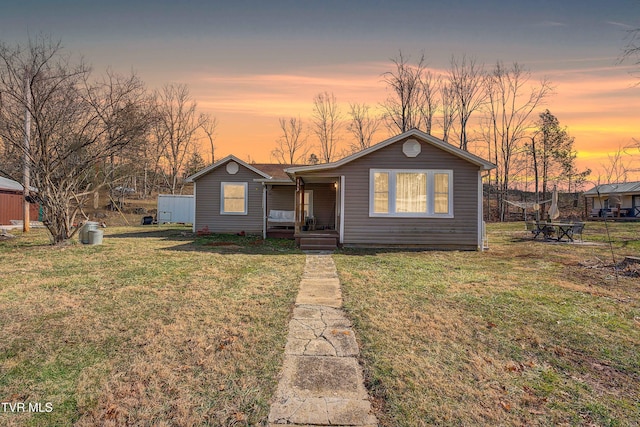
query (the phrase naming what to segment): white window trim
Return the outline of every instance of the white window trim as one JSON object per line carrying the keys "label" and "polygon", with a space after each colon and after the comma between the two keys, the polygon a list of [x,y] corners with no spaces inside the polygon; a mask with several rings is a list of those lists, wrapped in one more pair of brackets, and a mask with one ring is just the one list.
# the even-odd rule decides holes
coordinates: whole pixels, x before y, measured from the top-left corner
{"label": "white window trim", "polygon": [[[369,186],[369,217],[392,217],[415,218],[454,218],[453,211],[453,170],[401,169],[370,169]],[[423,213],[417,213],[395,212],[395,204],[396,196],[395,192],[396,184],[396,173],[421,173],[427,175],[427,211]],[[388,200],[389,206],[388,213],[378,213],[374,212],[374,173],[388,173],[389,181],[388,180],[389,195]],[[446,174],[449,176],[448,197],[448,213],[444,214],[435,213],[435,181],[434,174]]]}
{"label": "white window trim", "polygon": [[[248,215],[248,182],[221,182],[220,197],[220,215]],[[224,209],[224,191],[225,185],[243,185],[245,190],[244,192],[245,196],[244,201],[244,212],[226,212]]]}

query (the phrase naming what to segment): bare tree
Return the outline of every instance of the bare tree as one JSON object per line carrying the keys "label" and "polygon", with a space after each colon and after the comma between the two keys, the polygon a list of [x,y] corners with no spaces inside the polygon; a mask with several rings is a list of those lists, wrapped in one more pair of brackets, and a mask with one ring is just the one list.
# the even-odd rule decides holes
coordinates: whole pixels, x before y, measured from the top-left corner
{"label": "bare tree", "polygon": [[483,66],[477,64],[475,59],[468,59],[464,55],[460,61],[454,58],[451,59],[451,65],[448,77],[448,84],[454,95],[455,105],[459,126],[459,148],[467,151],[469,142],[468,129],[469,122],[473,113],[479,110],[486,100],[486,93],[484,89],[484,73]]}
{"label": "bare tree", "polygon": [[409,57],[405,57],[400,50],[398,57],[391,59],[396,70],[387,72],[382,75],[383,79],[391,93],[382,105],[385,112],[384,117],[387,127],[394,133],[401,133],[413,128],[420,128],[422,123],[422,117],[421,112],[422,102],[423,76],[425,69],[424,54],[414,66],[409,63]]}
{"label": "bare tree", "polygon": [[640,28],[635,28],[628,31],[627,38],[628,42],[624,49],[623,49],[621,61],[626,61],[624,60],[630,59],[634,61],[635,65],[640,65]]}
{"label": "bare tree", "polygon": [[369,148],[373,140],[374,135],[378,129],[380,124],[380,118],[373,116],[369,113],[370,108],[367,104],[351,103],[349,114],[351,120],[347,128],[351,132],[355,139],[355,142],[351,144],[351,152],[354,153]]}
{"label": "bare tree", "polygon": [[187,86],[182,84],[165,85],[161,91],[156,92],[156,117],[155,136],[163,148],[163,155],[168,171],[166,175],[166,182],[172,194],[175,194],[178,189],[180,174],[185,164],[188,155],[197,139],[197,131],[205,126],[208,120],[207,115],[197,114],[197,104],[191,97]]}
{"label": "bare tree", "polygon": [[326,163],[333,161],[337,153],[337,146],[340,138],[341,122],[342,117],[338,107],[337,101],[333,93],[323,92],[315,96],[313,102],[314,106],[313,111],[313,130],[319,141],[321,159]]}
{"label": "bare tree", "polygon": [[617,151],[612,154],[608,154],[608,163],[601,165],[605,173],[604,177],[599,176],[598,183],[609,184],[626,183],[629,179],[630,172],[632,168],[631,164],[625,151],[622,147],[618,147]]}
{"label": "bare tree", "polygon": [[531,114],[545,99],[550,93],[552,89],[550,83],[545,80],[534,86],[529,84],[530,74],[515,62],[509,70],[501,62],[497,62],[495,68],[487,75],[486,82],[488,121],[484,131],[490,154],[493,153],[493,160],[496,165],[495,179],[497,207],[500,220],[505,220],[506,200],[517,156],[524,152],[523,148],[527,132],[532,126]]}
{"label": "bare tree", "polygon": [[216,118],[211,116],[207,114],[208,115],[202,115],[203,120],[202,123],[202,129],[206,135],[209,143],[211,157],[210,164],[213,164],[215,161],[215,148],[214,144],[215,138],[218,122]]}
{"label": "bare tree", "polygon": [[428,70],[424,70],[421,77],[420,84],[420,100],[419,105],[421,117],[421,123],[423,124],[425,132],[430,135],[432,134],[432,128],[435,114],[440,106],[440,100],[438,94],[441,84],[441,78]]}
{"label": "bare tree", "polygon": [[455,99],[455,95],[450,85],[446,83],[442,83],[440,87],[441,105],[441,114],[442,141],[449,142],[450,133],[456,117]]}
{"label": "bare tree", "polygon": [[276,142],[277,146],[272,152],[272,156],[276,158],[279,163],[292,165],[304,163],[308,150],[306,137],[303,132],[303,123],[300,117],[292,117],[288,119],[280,118],[279,122],[282,133]]}
{"label": "bare tree", "polygon": [[[30,183],[38,190],[33,196],[42,206],[45,224],[55,244],[71,238],[76,230],[73,226],[77,214],[82,208],[85,193],[93,184],[95,177],[94,168],[118,150],[144,135],[149,122],[144,107],[144,88],[141,81],[134,76],[122,77],[109,73],[100,81],[94,83],[89,80],[89,69],[82,62],[74,63],[63,51],[60,43],[42,37],[29,41],[26,47],[0,45],[0,91],[2,98],[0,113],[0,140],[22,152],[30,170]],[[25,132],[25,110],[32,126]],[[24,141],[27,134],[31,143],[24,148]]]}

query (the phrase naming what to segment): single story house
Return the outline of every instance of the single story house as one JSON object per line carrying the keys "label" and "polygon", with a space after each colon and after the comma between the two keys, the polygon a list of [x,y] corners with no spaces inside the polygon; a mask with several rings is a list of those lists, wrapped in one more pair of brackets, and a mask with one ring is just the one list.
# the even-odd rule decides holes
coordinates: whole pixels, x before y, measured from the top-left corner
{"label": "single story house", "polygon": [[[23,209],[24,193],[22,184],[16,181],[6,178],[0,176],[0,225],[10,225],[12,220],[15,221],[21,221],[23,218]],[[37,219],[39,214],[39,208],[37,204],[32,203],[30,206],[30,219]]]}
{"label": "single story house", "polygon": [[585,204],[588,216],[593,217],[607,217],[640,218],[640,182],[629,182],[625,183],[604,184],[596,186],[583,194],[586,202]]}
{"label": "single story house", "polygon": [[413,129],[332,163],[301,166],[262,164],[249,164],[231,155],[190,176],[188,180],[194,182],[195,206],[194,231],[205,230],[216,233],[254,233],[263,235],[295,238],[302,249],[331,249],[338,245],[376,247],[412,246],[423,248],[481,250],[483,246],[482,176],[495,165],[419,130]]}

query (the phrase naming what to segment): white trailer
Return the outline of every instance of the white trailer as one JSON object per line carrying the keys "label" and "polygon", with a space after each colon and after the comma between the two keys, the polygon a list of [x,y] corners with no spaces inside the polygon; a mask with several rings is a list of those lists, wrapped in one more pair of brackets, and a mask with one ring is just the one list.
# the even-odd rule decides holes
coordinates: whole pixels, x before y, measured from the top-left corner
{"label": "white trailer", "polygon": [[160,194],[158,197],[157,220],[158,224],[169,223],[178,223],[193,224],[195,216],[195,200],[193,195],[164,195]]}

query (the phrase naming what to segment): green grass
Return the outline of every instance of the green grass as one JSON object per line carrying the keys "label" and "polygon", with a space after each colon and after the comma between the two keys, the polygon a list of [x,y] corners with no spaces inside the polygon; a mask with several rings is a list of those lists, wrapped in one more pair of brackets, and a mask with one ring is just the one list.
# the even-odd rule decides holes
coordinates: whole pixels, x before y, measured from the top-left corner
{"label": "green grass", "polygon": [[[304,265],[304,255],[293,248],[292,242],[231,235],[192,237],[188,229],[172,227],[125,227],[108,229],[102,246],[71,245],[51,247],[45,233],[39,231],[0,243],[0,402],[53,402],[52,413],[0,413],[0,425],[16,426],[171,425],[264,425],[282,361],[288,320]],[[521,224],[489,224],[489,252],[342,250],[334,255],[342,283],[345,306],[355,325],[367,382],[380,422],[385,426],[458,425],[573,425],[634,426],[640,418],[640,277],[626,277],[612,268],[627,255],[640,256],[640,224],[608,224],[614,252],[612,256],[604,223],[587,223],[584,238],[590,245],[556,244],[530,240]]]}
{"label": "green grass", "polygon": [[288,320],[304,265],[304,257],[288,242],[259,240],[252,237],[220,236],[193,239],[186,228],[131,227],[107,229],[103,246],[72,245],[51,247],[44,232],[39,231],[0,243],[0,402],[52,402],[54,411],[41,414],[0,412],[0,425],[18,426],[113,425],[256,425],[265,421],[282,361]]}
{"label": "green grass", "polygon": [[[521,224],[489,224],[490,251],[482,253],[469,252],[344,250],[334,256],[342,282],[345,306],[355,323],[370,393],[376,397],[379,418],[384,426],[458,425],[637,425],[640,418],[640,306],[638,300],[640,278],[615,275],[604,223],[587,223],[584,239],[599,245],[574,245],[532,242]],[[640,224],[608,224],[616,261],[640,254]]]}

